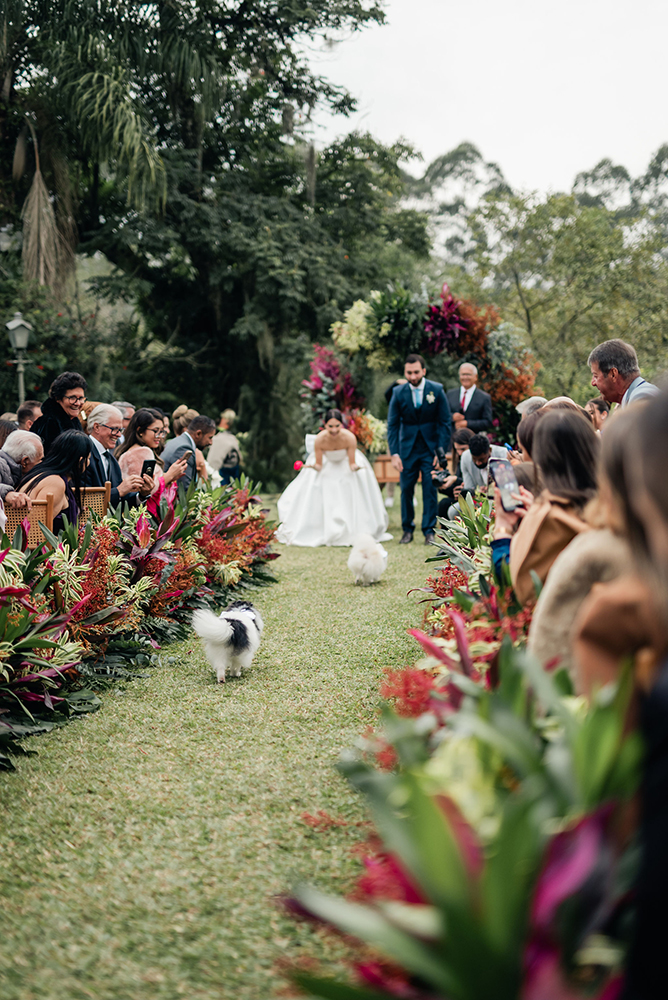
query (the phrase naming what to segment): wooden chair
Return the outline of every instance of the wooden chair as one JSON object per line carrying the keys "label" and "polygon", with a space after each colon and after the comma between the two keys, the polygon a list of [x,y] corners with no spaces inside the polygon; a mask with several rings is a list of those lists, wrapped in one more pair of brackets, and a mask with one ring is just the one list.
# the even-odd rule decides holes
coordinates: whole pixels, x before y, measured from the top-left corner
{"label": "wooden chair", "polygon": [[44,500],[32,500],[32,507],[29,512],[24,508],[5,507],[6,519],[5,533],[11,542],[17,528],[24,520],[28,520],[30,526],[28,534],[28,548],[33,549],[42,545],[46,541],[41,530],[39,521],[51,532],[53,529],[53,515],[54,499],[53,494],[49,493]]}
{"label": "wooden chair", "polygon": [[82,508],[80,516],[80,522],[87,521],[92,512],[102,517],[106,516],[110,501],[111,487],[111,482],[107,481],[104,487],[83,487],[81,492],[82,504]]}

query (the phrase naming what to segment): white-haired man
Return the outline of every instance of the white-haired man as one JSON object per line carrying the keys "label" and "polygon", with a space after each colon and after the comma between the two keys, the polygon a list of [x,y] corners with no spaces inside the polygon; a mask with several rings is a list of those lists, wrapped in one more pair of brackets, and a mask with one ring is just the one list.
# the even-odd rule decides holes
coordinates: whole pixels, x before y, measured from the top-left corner
{"label": "white-haired man", "polygon": [[491,396],[477,386],[478,372],[476,365],[469,363],[463,363],[459,369],[460,388],[448,391],[447,396],[451,411],[455,430],[468,427],[476,434],[484,433],[492,428],[493,414]]}
{"label": "white-haired man", "polygon": [[155,485],[152,477],[135,475],[124,478],[117,460],[112,451],[116,446],[123,431],[123,416],[120,410],[111,404],[98,404],[88,416],[87,426],[92,445],[89,465],[84,475],[84,483],[89,486],[104,486],[105,482],[111,482],[110,507],[116,507],[121,502],[134,506],[151,493]]}
{"label": "white-haired man", "polygon": [[21,478],[42,460],[44,456],[44,449],[43,444],[39,436],[31,432],[22,430],[16,430],[9,434],[0,452],[0,498],[7,506],[16,507],[31,507],[31,503],[26,504],[24,500],[29,499],[25,494],[16,493],[16,486]]}

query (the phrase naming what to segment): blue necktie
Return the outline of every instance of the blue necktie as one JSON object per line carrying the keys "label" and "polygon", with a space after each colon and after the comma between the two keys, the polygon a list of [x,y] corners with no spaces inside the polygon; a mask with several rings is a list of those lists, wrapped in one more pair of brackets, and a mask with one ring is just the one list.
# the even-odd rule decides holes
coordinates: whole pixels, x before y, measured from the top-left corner
{"label": "blue necktie", "polygon": [[422,387],[413,387],[413,397],[414,405],[416,409],[420,408],[422,401]]}

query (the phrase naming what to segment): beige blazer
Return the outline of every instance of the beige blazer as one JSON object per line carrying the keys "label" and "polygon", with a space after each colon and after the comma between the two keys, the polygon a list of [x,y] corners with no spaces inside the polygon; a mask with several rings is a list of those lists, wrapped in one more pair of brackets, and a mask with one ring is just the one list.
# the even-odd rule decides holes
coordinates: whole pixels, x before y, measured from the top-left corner
{"label": "beige blazer", "polygon": [[512,539],[510,549],[510,572],[515,593],[522,606],[535,598],[535,589],[531,574],[533,569],[543,584],[555,560],[577,534],[590,529],[583,520],[579,512],[569,501],[551,494],[548,490],[544,490],[530,507]]}
{"label": "beige blazer", "polygon": [[627,543],[607,529],[585,531],[573,538],[555,560],[535,608],[528,638],[528,648],[544,666],[554,662],[572,672],[574,666],[573,649],[573,628],[578,612],[596,584],[613,580],[628,570],[631,560],[631,553]]}
{"label": "beige blazer", "polygon": [[589,597],[583,604],[574,626],[574,650],[577,688],[579,692],[590,695],[594,689],[616,680],[624,661],[633,657],[636,686],[645,691],[651,689],[656,672],[668,649],[668,636],[648,585],[639,576],[629,573],[609,583],[595,584]]}

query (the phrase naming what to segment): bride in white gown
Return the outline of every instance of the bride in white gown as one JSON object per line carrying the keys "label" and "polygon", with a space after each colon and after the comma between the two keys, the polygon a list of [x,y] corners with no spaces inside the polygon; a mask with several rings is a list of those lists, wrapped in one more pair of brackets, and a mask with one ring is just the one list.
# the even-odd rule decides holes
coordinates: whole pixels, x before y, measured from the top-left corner
{"label": "bride in white gown", "polygon": [[287,544],[313,547],[325,545],[351,546],[357,535],[368,534],[378,541],[392,538],[387,532],[388,519],[381,493],[372,468],[362,452],[357,449],[355,436],[344,428],[342,414],[337,410],[329,410],[325,417],[325,428],[313,439],[313,450],[298,475],[288,486],[278,501],[279,528],[277,532],[278,541]]}

